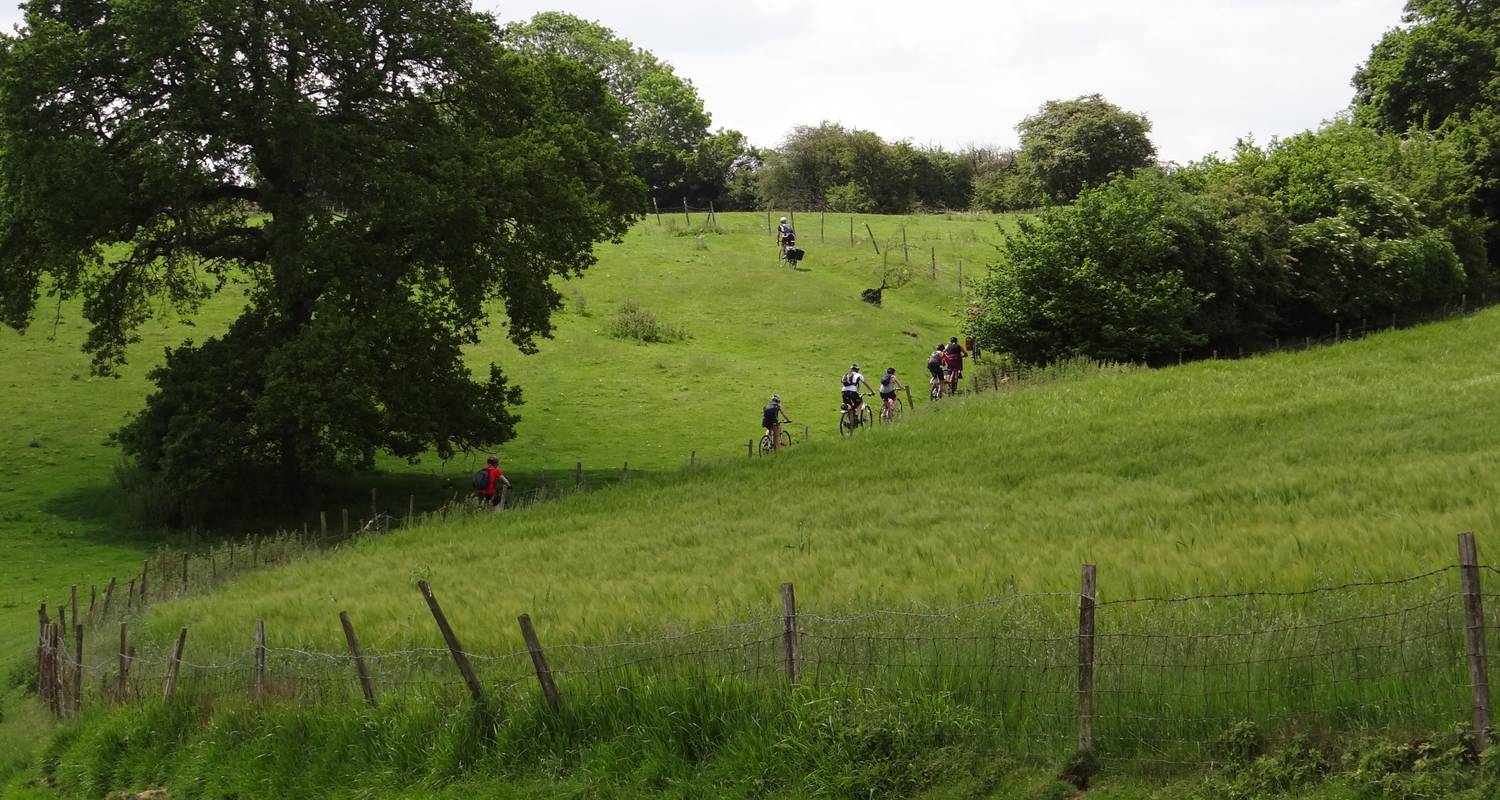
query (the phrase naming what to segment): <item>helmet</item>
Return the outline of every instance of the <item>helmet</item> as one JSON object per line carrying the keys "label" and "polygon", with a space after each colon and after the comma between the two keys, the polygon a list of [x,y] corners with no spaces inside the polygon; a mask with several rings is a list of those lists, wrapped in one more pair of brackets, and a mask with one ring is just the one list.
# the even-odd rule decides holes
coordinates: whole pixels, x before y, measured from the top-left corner
{"label": "helmet", "polygon": [[780,399],[779,395],[773,394],[771,398],[771,402],[776,403],[780,403]]}
{"label": "helmet", "polygon": [[494,465],[498,465],[499,461],[498,456],[494,455],[490,455],[487,459],[487,464]]}
{"label": "helmet", "polygon": [[860,366],[856,363],[852,363],[850,369],[854,371],[858,371]]}
{"label": "helmet", "polygon": [[896,373],[896,369],[894,367],[890,367],[886,370],[886,374],[892,374],[892,375]]}
{"label": "helmet", "polygon": [[778,220],[782,223],[786,223],[788,222],[788,218],[784,216],[782,217]]}
{"label": "helmet", "polygon": [[945,345],[944,344],[940,342],[939,344],[935,346],[935,349],[939,350],[943,349]]}

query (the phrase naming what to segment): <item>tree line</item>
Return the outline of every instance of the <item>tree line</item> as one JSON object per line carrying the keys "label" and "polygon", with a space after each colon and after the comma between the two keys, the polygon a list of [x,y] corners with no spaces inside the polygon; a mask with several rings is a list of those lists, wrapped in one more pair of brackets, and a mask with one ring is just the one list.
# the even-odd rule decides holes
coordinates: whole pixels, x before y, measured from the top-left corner
{"label": "tree line", "polygon": [[1264,348],[1281,338],[1315,335],[1452,306],[1495,293],[1500,237],[1500,3],[1493,0],[1410,0],[1401,26],[1384,35],[1354,76],[1355,96],[1347,112],[1319,129],[1260,145],[1242,140],[1228,157],[1209,157],[1185,167],[1128,169],[1082,190],[1071,205],[1047,209],[1008,239],[992,275],[979,283],[967,325],[983,344],[1033,363],[1081,355],[1105,359],[1164,362],[1188,352]]}

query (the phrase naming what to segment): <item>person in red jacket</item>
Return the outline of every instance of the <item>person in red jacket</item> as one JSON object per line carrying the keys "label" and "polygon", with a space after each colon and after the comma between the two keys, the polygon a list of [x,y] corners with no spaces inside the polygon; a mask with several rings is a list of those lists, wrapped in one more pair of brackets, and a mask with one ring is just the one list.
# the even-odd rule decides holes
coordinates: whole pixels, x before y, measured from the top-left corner
{"label": "person in red jacket", "polygon": [[504,493],[500,490],[501,484],[508,489],[511,485],[509,481],[499,467],[499,458],[492,454],[487,460],[485,470],[489,475],[488,485],[476,491],[482,501],[486,502],[496,510],[501,510],[504,499]]}

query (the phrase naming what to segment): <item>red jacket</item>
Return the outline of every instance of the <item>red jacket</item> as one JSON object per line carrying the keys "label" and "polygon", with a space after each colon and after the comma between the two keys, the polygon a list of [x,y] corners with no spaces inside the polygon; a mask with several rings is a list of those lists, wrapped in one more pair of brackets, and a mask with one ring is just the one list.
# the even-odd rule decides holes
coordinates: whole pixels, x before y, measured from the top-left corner
{"label": "red jacket", "polygon": [[500,479],[504,473],[497,467],[493,465],[486,465],[485,469],[489,474],[489,480],[487,488],[479,491],[478,494],[483,496],[492,497],[497,493]]}

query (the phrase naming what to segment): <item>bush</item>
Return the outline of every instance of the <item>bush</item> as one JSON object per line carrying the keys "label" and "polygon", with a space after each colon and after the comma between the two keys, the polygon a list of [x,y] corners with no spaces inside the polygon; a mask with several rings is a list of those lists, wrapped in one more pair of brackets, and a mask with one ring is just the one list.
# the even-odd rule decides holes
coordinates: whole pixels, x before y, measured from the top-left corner
{"label": "bush", "polygon": [[605,322],[605,332],[613,338],[636,341],[644,343],[669,343],[687,340],[690,336],[683,326],[659,322],[654,313],[642,307],[634,300],[625,300],[616,315]]}
{"label": "bush", "polygon": [[978,284],[978,314],[971,317],[969,329],[989,349],[1009,351],[1024,362],[1043,363],[1080,355],[1103,360],[1134,360],[1160,358],[1204,343],[1207,337],[1195,329],[1195,318],[1207,296],[1193,287],[1190,273],[1214,268],[1222,260],[1229,233],[1206,205],[1158,172],[1144,172],[1132,178],[1119,177],[1099,189],[1086,191],[1074,206],[1049,210],[1035,221],[1024,221],[1004,245],[1009,264]]}
{"label": "bush", "polygon": [[868,194],[858,183],[849,182],[830,188],[825,195],[825,204],[826,210],[840,213],[870,213],[873,208],[873,203]]}

